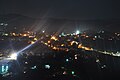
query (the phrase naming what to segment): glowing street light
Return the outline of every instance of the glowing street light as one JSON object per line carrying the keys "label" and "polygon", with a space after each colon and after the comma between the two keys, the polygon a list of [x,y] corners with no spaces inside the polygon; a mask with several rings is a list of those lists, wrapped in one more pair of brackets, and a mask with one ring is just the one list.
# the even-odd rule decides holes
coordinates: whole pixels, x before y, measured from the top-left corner
{"label": "glowing street light", "polygon": [[76,73],[73,71],[71,71],[72,75],[74,75]]}
{"label": "glowing street light", "polygon": [[45,33],[44,29],[42,32],[43,33]]}
{"label": "glowing street light", "polygon": [[15,60],[17,59],[17,55],[18,54],[14,53],[10,55],[10,59]]}
{"label": "glowing street light", "polygon": [[45,65],[46,70],[47,69],[50,69],[50,65]]}
{"label": "glowing street light", "polygon": [[52,36],[51,39],[57,41],[58,39],[54,36]]}
{"label": "glowing street light", "polygon": [[66,62],[70,61],[68,60],[70,59],[66,59]]}
{"label": "glowing street light", "polygon": [[78,29],[75,33],[77,34],[75,35],[80,34],[80,31]]}

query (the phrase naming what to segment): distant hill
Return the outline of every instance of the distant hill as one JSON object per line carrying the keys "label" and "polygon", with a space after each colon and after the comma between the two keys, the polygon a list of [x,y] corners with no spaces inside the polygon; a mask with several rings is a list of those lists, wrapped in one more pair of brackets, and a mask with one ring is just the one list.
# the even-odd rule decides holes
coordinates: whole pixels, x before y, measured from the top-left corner
{"label": "distant hill", "polygon": [[17,27],[18,30],[23,28],[26,27],[26,28],[32,25],[35,21],[35,20],[36,19],[25,16],[17,14],[9,14],[5,15],[1,15],[0,18],[0,22],[7,23],[8,24],[7,29],[12,30],[15,28],[13,27]]}
{"label": "distant hill", "polygon": [[104,29],[110,31],[120,31],[120,20],[115,19],[107,20],[74,20],[66,19],[50,18],[45,18],[37,19],[26,16],[21,15],[17,14],[8,14],[4,15],[0,15],[0,23],[3,22],[8,24],[7,29],[10,30],[14,30],[14,26],[15,28],[16,26],[17,30],[23,30],[23,28],[25,28],[29,30],[38,31],[43,30],[43,29],[47,31],[55,31],[60,32],[62,31],[69,32],[76,31],[74,30],[78,29],[82,31],[87,30],[92,30],[96,31],[102,29]]}

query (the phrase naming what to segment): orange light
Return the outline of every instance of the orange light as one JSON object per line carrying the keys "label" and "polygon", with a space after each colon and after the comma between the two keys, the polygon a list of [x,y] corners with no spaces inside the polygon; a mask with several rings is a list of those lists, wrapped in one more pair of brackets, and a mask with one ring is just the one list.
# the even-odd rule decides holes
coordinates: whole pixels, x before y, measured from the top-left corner
{"label": "orange light", "polygon": [[94,49],[86,47],[83,49],[90,51],[92,51]]}
{"label": "orange light", "polygon": [[27,34],[23,34],[23,36],[27,36]]}
{"label": "orange light", "polygon": [[13,33],[11,33],[15,36],[17,34]]}
{"label": "orange light", "polygon": [[51,43],[49,40],[48,43]]}
{"label": "orange light", "polygon": [[46,45],[48,45],[48,43],[43,43]]}
{"label": "orange light", "polygon": [[58,48],[54,47],[52,48],[55,50]]}
{"label": "orange light", "polygon": [[89,36],[86,36],[87,39]]}
{"label": "orange light", "polygon": [[61,44],[61,46],[64,46],[64,44]]}
{"label": "orange light", "polygon": [[37,41],[37,38],[34,38],[35,41]]}
{"label": "orange light", "polygon": [[31,40],[31,44],[34,44],[36,42],[32,41]]}
{"label": "orange light", "polygon": [[71,47],[74,43],[77,44],[79,43],[75,41],[72,41],[71,43]]}
{"label": "orange light", "polygon": [[51,39],[57,41],[58,39],[54,36],[52,36]]}
{"label": "orange light", "polygon": [[88,50],[92,50],[90,48],[86,47],[83,49]]}
{"label": "orange light", "polygon": [[78,48],[82,48],[82,44],[80,44],[79,43]]}

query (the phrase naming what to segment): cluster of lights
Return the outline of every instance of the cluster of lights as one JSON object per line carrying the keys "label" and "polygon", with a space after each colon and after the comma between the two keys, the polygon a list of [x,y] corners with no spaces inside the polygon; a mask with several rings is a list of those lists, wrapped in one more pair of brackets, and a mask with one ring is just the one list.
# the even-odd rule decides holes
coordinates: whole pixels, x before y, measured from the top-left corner
{"label": "cluster of lights", "polygon": [[86,47],[81,44],[80,45],[79,43],[78,48],[81,48],[88,51],[93,51],[93,48]]}
{"label": "cluster of lights", "polygon": [[104,51],[100,51],[94,50],[100,53],[107,54],[108,55],[115,56],[119,57],[120,56],[120,52],[115,52],[117,53],[111,52]]}
{"label": "cluster of lights", "polygon": [[[69,46],[73,46],[73,44],[76,44],[77,48],[78,48],[88,51],[93,51],[101,53],[110,55],[115,56],[120,56],[120,53],[119,52],[115,53],[111,52],[99,51],[94,49],[90,47],[87,47],[76,41],[72,41],[69,39],[66,40],[71,43],[70,44],[70,45],[68,43],[68,47]],[[51,40],[57,41],[59,41],[58,38],[57,38],[54,36],[53,35],[50,39],[50,40],[46,41],[48,42],[43,44],[48,45],[46,46],[50,47],[54,50],[58,50],[69,51],[69,50],[70,49],[63,47],[67,45],[62,43],[61,44],[54,46],[51,44]],[[80,34],[79,30],[78,32],[77,30],[76,32],[75,36],[76,35]],[[84,34],[83,34],[85,38],[86,38],[90,37],[88,36]],[[94,36],[93,40],[96,40],[97,36]],[[66,36],[65,35],[65,34],[62,33],[62,35]],[[74,58],[77,59],[77,57]],[[117,33],[117,35],[118,35],[118,34]],[[82,35],[81,34],[81,36],[82,36]],[[60,37],[61,37],[61,36],[60,35]],[[61,47],[60,48],[60,46],[61,46]]]}
{"label": "cluster of lights", "polygon": [[13,32],[7,33],[3,33],[2,36],[12,36],[23,37],[27,37],[31,38],[35,37],[34,33],[32,32],[26,31],[28,32],[22,33],[17,33]]}
{"label": "cluster of lights", "polygon": [[74,41],[72,41],[71,43],[71,47],[74,43],[77,45],[78,45],[78,42]]}
{"label": "cluster of lights", "polygon": [[[66,45],[62,43],[56,46],[54,46],[51,44],[50,46],[51,40],[57,41],[58,40],[59,42],[58,38],[57,38],[54,36],[53,36],[50,38],[51,39],[46,42],[42,42],[49,47],[50,47],[54,50],[60,50],[65,51],[69,51],[69,49],[67,48],[60,48],[59,46],[63,47],[64,46]],[[85,50],[92,51],[94,49],[92,48],[86,47],[81,44],[78,44],[80,43],[76,41],[72,41],[71,40],[70,45],[67,46],[73,46],[73,44],[75,44],[79,47],[77,48],[81,48]],[[70,41],[70,40],[69,39],[69,41]]]}
{"label": "cluster of lights", "polygon": [[30,41],[31,44],[33,44],[39,39],[35,38],[32,40],[34,41]]}
{"label": "cluster of lights", "polygon": [[52,35],[51,40],[53,40],[57,41],[58,40],[54,35],[53,37]]}

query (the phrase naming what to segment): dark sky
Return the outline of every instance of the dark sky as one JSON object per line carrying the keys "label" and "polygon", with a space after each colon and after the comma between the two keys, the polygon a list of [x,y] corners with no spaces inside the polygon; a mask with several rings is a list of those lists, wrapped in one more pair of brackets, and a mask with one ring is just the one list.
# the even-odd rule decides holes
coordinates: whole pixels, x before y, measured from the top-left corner
{"label": "dark sky", "polygon": [[46,17],[59,18],[76,19],[114,19],[120,19],[120,1],[118,0],[0,0],[0,14],[16,13],[20,14],[37,18]]}

